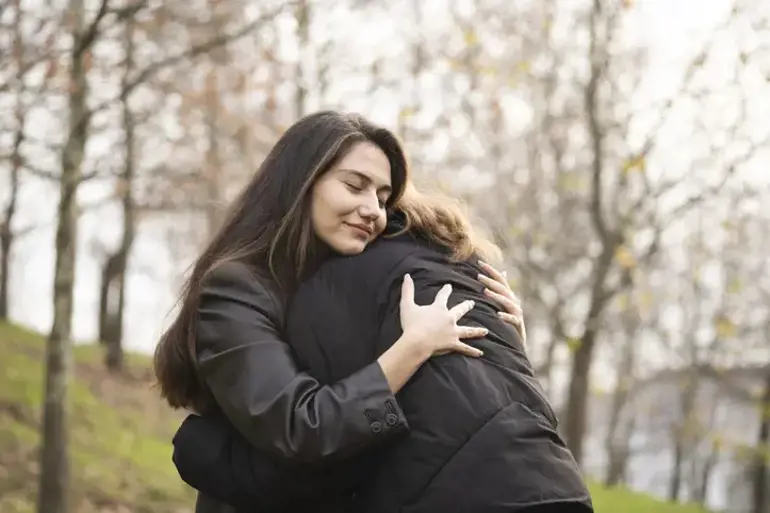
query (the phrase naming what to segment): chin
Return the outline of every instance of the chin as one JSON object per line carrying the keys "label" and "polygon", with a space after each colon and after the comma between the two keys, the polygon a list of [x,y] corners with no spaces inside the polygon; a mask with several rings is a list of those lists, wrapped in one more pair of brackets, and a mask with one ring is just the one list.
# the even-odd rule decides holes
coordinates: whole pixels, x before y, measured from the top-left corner
{"label": "chin", "polygon": [[332,245],[332,249],[338,254],[346,256],[353,256],[362,253],[366,248],[369,242],[357,239],[348,239],[350,240],[337,241]]}

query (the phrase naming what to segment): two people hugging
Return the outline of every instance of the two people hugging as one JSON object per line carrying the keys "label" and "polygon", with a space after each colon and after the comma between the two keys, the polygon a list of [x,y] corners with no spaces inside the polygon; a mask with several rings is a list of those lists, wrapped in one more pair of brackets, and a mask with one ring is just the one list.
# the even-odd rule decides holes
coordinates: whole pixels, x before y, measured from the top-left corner
{"label": "two people hugging", "polygon": [[410,181],[405,153],[393,133],[359,116],[325,110],[300,119],[284,133],[232,205],[222,226],[198,257],[182,293],[179,312],[158,343],[154,364],[162,395],[172,407],[192,410],[174,437],[174,462],[182,479],[199,492],[196,513],[256,512],[457,513],[592,513],[590,496],[577,464],[557,431],[558,421],[539,384],[524,350],[525,332],[520,305],[501,274],[487,262],[499,257],[499,249],[475,233],[460,207],[448,199],[419,192]]}

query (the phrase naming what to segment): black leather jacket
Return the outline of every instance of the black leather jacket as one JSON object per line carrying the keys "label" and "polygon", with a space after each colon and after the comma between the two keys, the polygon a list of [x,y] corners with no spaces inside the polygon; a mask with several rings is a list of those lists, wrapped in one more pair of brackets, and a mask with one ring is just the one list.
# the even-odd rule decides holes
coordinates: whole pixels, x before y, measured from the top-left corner
{"label": "black leather jacket", "polygon": [[[200,375],[210,390],[222,415],[256,448],[273,467],[296,477],[291,483],[283,478],[271,479],[270,506],[291,504],[302,494],[297,485],[302,474],[313,475],[306,483],[316,487],[319,470],[332,463],[343,464],[351,456],[373,447],[408,429],[407,422],[378,364],[374,362],[348,377],[326,386],[298,368],[291,351],[281,334],[283,315],[276,296],[243,264],[229,261],[212,271],[205,279],[200,300],[196,345]],[[230,507],[208,497],[198,496],[197,513],[224,513],[233,511]],[[336,485],[344,488],[345,484],[335,478]],[[210,475],[207,480],[213,484],[217,479]]]}

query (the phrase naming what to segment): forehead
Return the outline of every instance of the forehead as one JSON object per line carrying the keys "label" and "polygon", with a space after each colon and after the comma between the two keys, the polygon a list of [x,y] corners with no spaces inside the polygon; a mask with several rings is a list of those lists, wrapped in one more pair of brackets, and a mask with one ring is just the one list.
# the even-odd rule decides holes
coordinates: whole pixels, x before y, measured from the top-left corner
{"label": "forehead", "polygon": [[384,186],[390,186],[391,182],[391,172],[390,163],[384,152],[376,145],[367,141],[362,141],[354,144],[350,149],[336,164],[333,169],[342,172],[355,172],[365,176],[373,182],[377,187]]}

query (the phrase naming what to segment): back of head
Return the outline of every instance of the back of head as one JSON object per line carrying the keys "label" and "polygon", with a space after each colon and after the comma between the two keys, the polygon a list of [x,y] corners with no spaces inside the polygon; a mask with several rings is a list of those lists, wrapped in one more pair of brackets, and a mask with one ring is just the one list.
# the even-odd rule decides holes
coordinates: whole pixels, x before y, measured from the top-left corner
{"label": "back of head", "polygon": [[437,245],[447,248],[455,260],[466,260],[474,255],[492,264],[499,263],[502,258],[500,248],[471,225],[465,206],[461,201],[436,192],[426,193],[417,189],[412,183],[408,183],[402,196],[394,208],[404,214],[406,225],[399,233],[410,231]]}
{"label": "back of head", "polygon": [[393,133],[368,121],[360,115],[323,111],[306,116],[295,123],[280,137],[250,181],[232,203],[221,227],[197,258],[180,297],[180,308],[176,318],[161,338],[155,352],[155,373],[163,395],[172,407],[191,407],[200,410],[208,400],[207,389],[198,379],[195,335],[198,301],[202,283],[207,274],[223,262],[236,261],[244,263],[269,282],[280,295],[285,296],[295,286],[305,269],[324,252],[323,245],[315,238],[310,216],[312,186],[358,142],[371,142],[382,150],[390,163],[392,192],[387,206],[399,199],[407,179],[407,165],[403,149]]}

